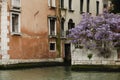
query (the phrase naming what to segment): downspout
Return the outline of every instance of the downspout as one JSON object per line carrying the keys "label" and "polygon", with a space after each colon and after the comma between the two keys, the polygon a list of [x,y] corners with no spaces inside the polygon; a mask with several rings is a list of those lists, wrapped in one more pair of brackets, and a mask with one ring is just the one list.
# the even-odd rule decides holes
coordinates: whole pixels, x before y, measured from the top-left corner
{"label": "downspout", "polygon": [[56,14],[55,14],[57,18],[57,37],[58,37],[56,41],[57,43],[58,56],[56,56],[61,58],[61,45],[60,32],[60,21],[61,19],[60,14],[61,16],[60,11],[60,0],[56,0],[56,6],[57,4],[56,9]]}

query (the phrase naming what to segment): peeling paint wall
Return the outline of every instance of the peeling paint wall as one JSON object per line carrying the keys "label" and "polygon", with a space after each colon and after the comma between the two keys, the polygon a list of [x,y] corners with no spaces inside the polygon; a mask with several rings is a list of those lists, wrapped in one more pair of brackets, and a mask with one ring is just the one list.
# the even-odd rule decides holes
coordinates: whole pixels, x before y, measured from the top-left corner
{"label": "peeling paint wall", "polygon": [[[52,54],[49,50],[49,42],[50,40],[48,36],[48,31],[49,33],[48,26],[48,16],[56,16],[56,9],[50,9],[48,6],[48,0],[21,0],[21,9],[19,15],[20,13],[20,27],[21,33],[18,37],[18,35],[11,35],[11,32],[9,33],[10,43],[9,42],[10,50],[8,52],[10,56],[10,59],[39,59],[43,59],[56,58],[58,52],[52,52]],[[8,2],[8,8],[11,14],[11,4],[9,0]],[[56,41],[56,39],[51,39],[54,41]],[[9,27],[11,27],[10,25]]]}

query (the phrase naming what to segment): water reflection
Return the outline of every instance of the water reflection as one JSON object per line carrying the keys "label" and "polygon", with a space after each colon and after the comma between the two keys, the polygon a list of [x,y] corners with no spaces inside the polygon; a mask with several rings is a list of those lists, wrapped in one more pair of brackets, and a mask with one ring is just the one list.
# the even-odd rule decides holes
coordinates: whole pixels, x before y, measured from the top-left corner
{"label": "water reflection", "polygon": [[4,71],[0,71],[0,80],[120,80],[120,73],[114,73],[116,72],[109,73],[105,72],[107,73],[101,72],[75,72],[70,70],[70,67],[50,67],[48,68],[38,68],[34,69],[20,70],[12,70]]}

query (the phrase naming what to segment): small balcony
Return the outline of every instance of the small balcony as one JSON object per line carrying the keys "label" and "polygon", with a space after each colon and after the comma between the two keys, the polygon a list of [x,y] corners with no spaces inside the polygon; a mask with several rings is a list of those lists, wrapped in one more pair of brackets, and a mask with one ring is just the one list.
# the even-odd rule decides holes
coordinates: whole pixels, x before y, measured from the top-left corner
{"label": "small balcony", "polygon": [[62,35],[60,35],[62,39],[63,38],[66,38],[66,31],[61,31],[61,33],[60,34]]}
{"label": "small balcony", "polygon": [[55,32],[56,31],[51,31],[49,35],[49,38],[57,38],[57,36]]}

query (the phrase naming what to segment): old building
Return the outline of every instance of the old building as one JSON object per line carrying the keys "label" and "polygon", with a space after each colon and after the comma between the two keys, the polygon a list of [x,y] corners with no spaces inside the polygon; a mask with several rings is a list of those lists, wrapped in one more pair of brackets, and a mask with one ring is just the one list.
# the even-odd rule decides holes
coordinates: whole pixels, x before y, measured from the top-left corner
{"label": "old building", "polygon": [[[71,50],[72,54],[71,52],[72,60],[72,65],[84,65],[88,64],[92,65],[90,64],[97,65],[118,65],[120,64],[119,59],[118,55],[119,57],[119,55],[115,49],[112,49],[112,53],[110,57],[108,58],[104,58],[106,57],[99,56],[99,52],[95,51],[90,51],[92,50],[81,48],[83,49],[79,49],[80,45],[79,44],[73,45],[71,43]],[[107,8],[111,5],[110,4],[109,0],[79,0],[80,2],[80,6],[78,10],[80,10],[80,13],[87,12],[93,15],[94,16],[95,16],[102,13],[104,10],[105,9],[109,9]],[[89,54],[92,54],[91,59],[89,59]],[[74,4],[77,5],[77,4],[78,3]],[[72,0],[68,0],[70,1]],[[77,17],[79,17],[78,15]]]}
{"label": "old building", "polygon": [[0,60],[0,64],[10,64],[14,63],[31,62],[51,61],[58,61],[62,62],[63,61],[59,43],[60,43],[59,36],[59,27],[60,23],[59,18],[60,17],[59,12],[59,0],[1,0],[1,30],[1,45]]}
{"label": "old building", "polygon": [[[67,39],[67,35],[69,34],[69,30],[73,28],[80,22],[82,13],[87,12],[95,16],[101,13],[105,9],[109,6],[109,0],[1,0],[0,4],[1,8],[0,13],[0,41],[0,64],[12,64],[16,63],[33,62],[54,61],[63,62],[63,58],[66,61],[70,61],[72,57],[72,64],[82,64],[89,63],[89,59],[85,57],[88,55],[81,54],[81,50],[76,49],[78,45],[74,45],[68,40]],[[107,63],[107,61],[112,64],[112,61],[116,59],[117,59],[117,54],[109,60],[113,60],[110,61],[103,59],[105,61],[102,63]],[[93,57],[93,63],[97,64],[99,61],[95,56],[95,60]],[[98,61],[98,62],[94,62],[96,61]]]}
{"label": "old building", "polygon": [[[80,22],[82,13],[86,13],[86,12],[91,14],[95,16],[101,13],[102,13],[104,8],[107,7],[108,3],[109,3],[108,0],[60,0],[61,18],[61,35],[64,39],[65,38],[67,37],[65,36],[69,34],[69,30],[73,28]],[[71,55],[73,52],[75,46],[71,44],[72,43],[68,40],[64,40],[63,38],[62,43],[63,46],[62,49],[64,56],[67,60],[70,60]]]}

